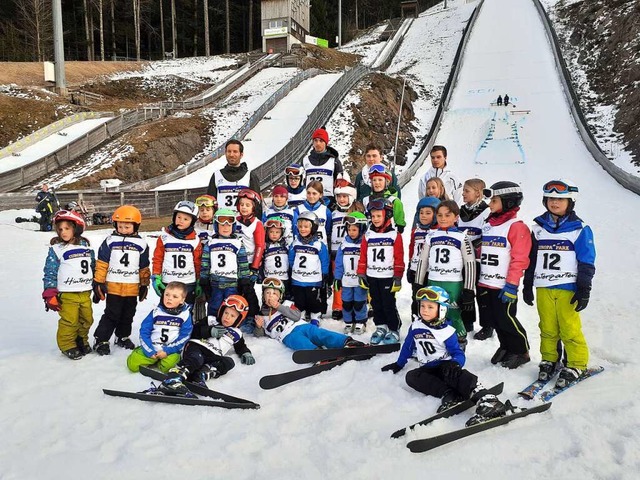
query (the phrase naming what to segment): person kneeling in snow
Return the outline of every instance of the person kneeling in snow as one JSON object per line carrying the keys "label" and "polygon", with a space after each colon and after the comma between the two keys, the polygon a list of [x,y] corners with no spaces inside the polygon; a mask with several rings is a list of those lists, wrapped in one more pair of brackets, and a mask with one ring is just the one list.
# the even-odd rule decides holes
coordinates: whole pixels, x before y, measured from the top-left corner
{"label": "person kneeling in snow", "polygon": [[382,367],[382,371],[391,371],[396,375],[405,365],[415,349],[417,359],[421,366],[407,373],[406,382],[412,388],[426,395],[431,395],[442,399],[438,412],[446,410],[463,401],[470,399],[478,402],[476,415],[485,419],[504,416],[507,408],[495,395],[489,394],[479,381],[476,375],[462,368],[465,362],[465,354],[460,347],[454,327],[445,320],[450,306],[449,294],[442,287],[429,286],[418,290],[415,297],[419,304],[419,315],[415,316],[396,362]]}
{"label": "person kneeling in snow", "polygon": [[270,277],[263,280],[263,304],[260,314],[256,316],[256,325],[270,337],[279,341],[293,350],[311,350],[322,347],[331,348],[356,347],[364,344],[346,335],[321,328],[313,324],[301,321],[302,314],[290,300],[283,300],[285,288],[283,283],[280,279]]}

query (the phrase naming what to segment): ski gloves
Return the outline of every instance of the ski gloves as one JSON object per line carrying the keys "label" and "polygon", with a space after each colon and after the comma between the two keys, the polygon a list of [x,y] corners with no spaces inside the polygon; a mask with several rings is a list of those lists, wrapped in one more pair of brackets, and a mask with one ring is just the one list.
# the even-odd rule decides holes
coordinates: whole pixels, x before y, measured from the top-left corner
{"label": "ski gloves", "polygon": [[147,297],[149,288],[148,285],[140,285],[138,291],[138,301],[140,302],[144,301]]}
{"label": "ski gloves", "polygon": [[93,281],[93,295],[92,299],[93,303],[98,304],[100,301],[105,300],[107,293],[107,287],[106,283],[100,283]]}
{"label": "ski gloves", "polygon": [[47,311],[51,310],[56,312],[60,310],[60,303],[58,299],[58,292],[57,288],[48,288],[43,291],[42,297],[44,301],[45,305],[45,310]]}
{"label": "ski gloves", "polygon": [[533,289],[532,285],[525,285],[523,288],[523,300],[527,305],[532,306],[533,306],[534,302],[534,296]]}
{"label": "ski gloves", "polygon": [[162,282],[162,278],[161,275],[152,275],[151,278],[151,283],[156,294],[161,298],[162,298],[166,285]]}
{"label": "ski gloves", "polygon": [[498,296],[503,303],[512,303],[517,301],[518,286],[513,284],[507,283],[501,290]]}
{"label": "ski gloves", "polygon": [[398,362],[394,362],[392,363],[387,365],[381,368],[381,371],[385,372],[386,371],[392,371],[394,375],[395,374],[396,374],[404,368],[397,363]]}
{"label": "ski gloves", "polygon": [[393,277],[393,283],[390,290],[392,294],[393,293],[396,293],[400,291],[402,286],[401,283],[401,277]]}
{"label": "ski gloves", "polygon": [[570,302],[571,304],[578,303],[575,307],[575,312],[579,312],[585,309],[589,302],[590,294],[589,290],[582,288],[578,287]]}
{"label": "ski gloves", "polygon": [[473,290],[467,289],[463,289],[461,301],[462,305],[462,311],[469,312],[474,310],[475,294]]}
{"label": "ski gloves", "polygon": [[335,279],[333,283],[333,290],[336,292],[340,291],[342,288],[342,281],[339,279]]}
{"label": "ski gloves", "polygon": [[241,355],[241,363],[247,365],[253,365],[257,362],[256,361],[254,357],[251,353],[247,352]]}
{"label": "ski gloves", "polygon": [[226,334],[227,330],[227,328],[222,325],[216,325],[211,327],[210,331],[211,337],[218,339],[222,337]]}
{"label": "ski gloves", "polygon": [[362,274],[360,274],[359,276],[358,274],[359,282],[359,286],[364,289],[368,290],[369,288],[369,284],[366,275]]}

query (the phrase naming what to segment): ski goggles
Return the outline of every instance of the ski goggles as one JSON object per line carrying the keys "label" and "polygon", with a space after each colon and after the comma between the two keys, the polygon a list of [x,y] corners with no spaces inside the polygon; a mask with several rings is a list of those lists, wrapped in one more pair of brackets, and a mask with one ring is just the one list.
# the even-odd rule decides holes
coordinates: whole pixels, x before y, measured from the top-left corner
{"label": "ski goggles", "polygon": [[215,218],[216,223],[220,224],[221,225],[234,225],[235,221],[235,217],[225,216],[220,216]]}
{"label": "ski goggles", "polygon": [[362,219],[350,216],[345,216],[344,219],[345,224],[350,225],[354,225],[358,226],[360,225],[364,225],[368,224],[366,219]]}
{"label": "ski goggles", "polygon": [[278,228],[283,229],[284,227],[282,221],[279,219],[274,218],[266,221],[265,225],[265,229],[274,228]]}
{"label": "ski goggles", "polygon": [[373,164],[369,169],[369,175],[371,175],[373,173],[378,173],[382,174],[386,172],[387,171],[385,166],[381,164]]}
{"label": "ski goggles", "polygon": [[347,180],[343,178],[338,178],[334,183],[334,189],[339,188],[343,188],[351,186],[352,188],[354,185],[352,183]]}
{"label": "ski goggles", "polygon": [[578,192],[578,188],[574,186],[568,184],[562,181],[555,180],[548,182],[543,186],[543,193],[567,193]]}
{"label": "ski goggles", "polygon": [[508,194],[518,193],[522,193],[522,189],[519,187],[505,187],[507,188],[502,188],[494,190],[490,188],[486,188],[482,190],[483,196],[486,198],[491,198],[495,196],[500,196]]}
{"label": "ski goggles", "polygon": [[370,211],[381,210],[385,210],[387,203],[385,200],[381,199],[376,199],[371,201],[370,201],[367,206],[367,211],[372,212]]}
{"label": "ski goggles", "polygon": [[264,279],[262,283],[263,289],[270,288],[280,290],[284,288],[284,286],[283,282],[279,279],[271,277],[269,277]]}
{"label": "ski goggles", "polygon": [[206,195],[196,197],[195,204],[198,207],[210,207],[215,208],[217,205],[217,201],[214,196]]}
{"label": "ski goggles", "polygon": [[241,314],[244,312],[248,312],[249,307],[244,298],[238,295],[231,295],[225,299],[222,303],[223,306],[228,307],[234,308],[237,312]]}
{"label": "ski goggles", "polygon": [[261,198],[259,194],[256,192],[250,189],[242,189],[238,194],[238,199],[242,198],[246,198],[258,203],[261,202]]}
{"label": "ski goggles", "polygon": [[285,172],[286,176],[292,176],[301,177],[303,173],[303,171],[301,167],[294,166],[290,166],[285,169]]}
{"label": "ski goggles", "polygon": [[416,300],[421,301],[426,300],[434,302],[438,302],[443,301],[440,294],[430,288],[426,287],[427,288],[422,288],[417,291],[415,297]]}

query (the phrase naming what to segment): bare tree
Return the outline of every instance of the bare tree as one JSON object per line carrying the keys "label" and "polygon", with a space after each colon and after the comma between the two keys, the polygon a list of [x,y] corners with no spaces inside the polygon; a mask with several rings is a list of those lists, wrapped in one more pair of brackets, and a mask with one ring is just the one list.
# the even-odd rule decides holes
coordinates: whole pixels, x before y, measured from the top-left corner
{"label": "bare tree", "polygon": [[112,58],[114,62],[117,57],[116,36],[115,31],[116,33],[115,26],[115,8],[114,4],[115,0],[110,0],[111,11],[110,12],[111,29],[112,51]]}
{"label": "bare tree", "polygon": [[226,27],[225,32],[225,53],[230,54],[230,9],[229,0],[225,0],[225,23]]}
{"label": "bare tree", "polygon": [[136,57],[137,61],[141,61],[141,48],[140,41],[141,43],[140,34],[140,6],[141,0],[132,0],[133,13],[134,17],[134,31],[136,51]]}
{"label": "bare tree", "polygon": [[104,30],[103,7],[103,0],[98,0],[99,20],[99,29],[100,49],[101,61],[105,61],[105,57],[104,34]]}
{"label": "bare tree", "polygon": [[253,49],[253,0],[249,0],[248,23],[248,51],[254,50]]}
{"label": "bare tree", "polygon": [[197,46],[198,48],[198,0],[193,0],[193,24],[194,28],[193,39],[193,55],[194,57],[198,55]]}
{"label": "bare tree", "polygon": [[85,33],[87,52],[87,60],[91,62],[94,58],[93,45],[93,38],[92,29],[90,26],[90,4],[88,4],[87,0],[83,0],[84,14]]}
{"label": "bare tree", "polygon": [[159,0],[160,16],[160,24],[161,40],[161,44],[162,58],[164,58],[165,50],[165,42],[164,23],[163,4],[163,0]]}
{"label": "bare tree", "polygon": [[209,13],[208,0],[203,0],[204,20],[204,30],[205,52],[205,56],[210,56],[210,51],[209,28]]}
{"label": "bare tree", "polygon": [[51,44],[52,38],[52,19],[50,1],[46,0],[16,0],[15,3],[17,9],[18,19],[18,31],[24,37],[25,41],[32,49],[32,55],[35,60],[40,61],[44,61],[48,56],[48,50],[47,46]]}
{"label": "bare tree", "polygon": [[177,40],[176,19],[176,15],[175,0],[171,0],[171,5],[172,27],[172,40],[173,54],[174,58],[178,58]]}

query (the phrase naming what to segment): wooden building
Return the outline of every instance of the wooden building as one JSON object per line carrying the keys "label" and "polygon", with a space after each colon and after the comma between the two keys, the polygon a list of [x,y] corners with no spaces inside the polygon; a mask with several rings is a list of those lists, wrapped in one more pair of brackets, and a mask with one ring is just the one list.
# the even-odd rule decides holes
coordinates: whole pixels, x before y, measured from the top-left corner
{"label": "wooden building", "polygon": [[261,19],[262,41],[263,51],[268,53],[289,52],[293,43],[304,43],[305,35],[309,35],[310,21],[310,0],[261,0]]}
{"label": "wooden building", "polygon": [[401,1],[401,10],[402,14],[401,14],[403,18],[417,18],[419,14],[419,2],[416,0],[409,0],[405,1]]}

